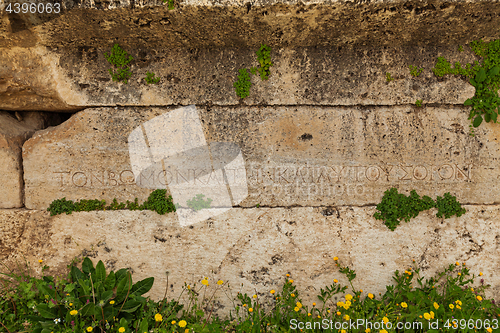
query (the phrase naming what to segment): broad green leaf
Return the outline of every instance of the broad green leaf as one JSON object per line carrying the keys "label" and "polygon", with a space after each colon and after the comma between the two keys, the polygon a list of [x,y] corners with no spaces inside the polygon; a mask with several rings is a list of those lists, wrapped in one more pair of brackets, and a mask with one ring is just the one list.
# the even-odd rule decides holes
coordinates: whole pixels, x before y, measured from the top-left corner
{"label": "broad green leaf", "polygon": [[128,292],[129,288],[131,288],[132,280],[129,272],[128,274],[128,271],[126,277],[122,278],[118,284],[117,286],[116,295],[116,302],[120,303],[125,299]]}
{"label": "broad green leaf", "polygon": [[105,281],[104,286],[106,290],[110,290],[114,288],[115,286],[116,281],[115,274],[112,270],[107,277]]}
{"label": "broad green leaf", "polygon": [[473,104],[473,103],[472,99],[467,99],[464,103],[465,106],[469,106]]}
{"label": "broad green leaf", "polygon": [[106,305],[109,300],[110,300],[113,295],[113,290],[107,290],[101,294],[101,298],[100,301],[103,301]]}
{"label": "broad green leaf", "polygon": [[142,295],[146,293],[152,288],[154,281],[154,277],[150,277],[140,281],[133,285],[131,292],[137,295]]}
{"label": "broad green leaf", "polygon": [[97,265],[96,264],[95,277],[95,281],[93,282],[97,282],[101,281],[104,282],[106,275],[105,267],[102,261],[100,259]]}
{"label": "broad green leaf", "polygon": [[83,274],[76,266],[72,266],[71,269],[71,277],[73,281],[73,282],[77,282],[79,278],[80,279],[83,279]]}
{"label": "broad green leaf", "polygon": [[55,308],[49,308],[47,304],[40,304],[36,306],[36,308],[41,316],[44,318],[51,319],[55,319],[57,316],[57,309]]}
{"label": "broad green leaf", "polygon": [[82,288],[84,295],[90,295],[90,288],[86,283],[85,281],[89,281],[87,280],[79,279],[78,282]]}
{"label": "broad green leaf", "polygon": [[497,118],[498,114],[495,110],[491,113],[491,117],[493,121],[494,122],[496,123],[497,122]]}
{"label": "broad green leaf", "polygon": [[121,279],[125,277],[127,272],[128,272],[128,270],[124,268],[123,268],[119,270],[115,273],[116,281],[116,283],[118,283],[122,280]]}
{"label": "broad green leaf", "polygon": [[473,122],[473,126],[476,127],[480,126],[481,122],[482,124],[483,119],[481,115],[480,115],[476,116],[476,117]]}
{"label": "broad green leaf", "polygon": [[489,113],[486,113],[484,119],[487,123],[489,123],[491,119],[491,117]]}
{"label": "broad green leaf", "polygon": [[92,261],[87,257],[83,260],[82,266],[82,270],[85,274],[89,275],[94,269]]}
{"label": "broad green leaf", "polygon": [[472,86],[476,86],[477,83],[476,82],[472,77],[470,80],[471,81],[469,81]]}
{"label": "broad green leaf", "polygon": [[134,300],[128,300],[123,306],[121,309],[122,312],[133,312],[139,307],[143,304]]}
{"label": "broad green leaf", "polygon": [[486,78],[486,73],[484,69],[482,67],[477,74],[475,78],[475,80],[479,83],[483,82]]}
{"label": "broad green leaf", "polygon": [[491,68],[488,73],[489,76],[494,76],[498,75],[499,71],[500,73],[500,68],[496,66],[492,68]]}
{"label": "broad green leaf", "polygon": [[139,330],[140,333],[147,332],[149,332],[148,327],[148,323],[147,319],[143,319],[141,322]]}
{"label": "broad green leaf", "polygon": [[94,303],[88,303],[82,308],[80,312],[82,316],[90,316],[95,314],[95,307]]}

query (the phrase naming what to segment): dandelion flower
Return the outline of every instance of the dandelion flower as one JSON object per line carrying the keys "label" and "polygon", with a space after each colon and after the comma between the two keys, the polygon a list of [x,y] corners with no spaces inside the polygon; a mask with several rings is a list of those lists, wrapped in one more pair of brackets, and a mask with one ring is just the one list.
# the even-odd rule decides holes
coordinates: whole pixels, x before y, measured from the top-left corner
{"label": "dandelion flower", "polygon": [[308,316],[311,316],[311,313],[308,313]]}
{"label": "dandelion flower", "polygon": [[456,301],[455,302],[455,303],[461,306],[462,304],[463,303],[459,300],[458,300]]}
{"label": "dandelion flower", "polygon": [[224,283],[223,280],[219,280],[217,283],[218,285],[222,285]]}
{"label": "dandelion flower", "polygon": [[120,327],[118,331],[121,333],[125,332],[125,328],[124,327]]}
{"label": "dandelion flower", "polygon": [[299,307],[295,307],[294,309],[297,313],[300,309]]}
{"label": "dandelion flower", "polygon": [[162,315],[158,313],[155,315],[155,321],[160,322],[162,321]]}
{"label": "dandelion flower", "polygon": [[43,260],[41,259],[37,261],[40,263],[43,263]]}
{"label": "dandelion flower", "polygon": [[109,302],[111,305],[115,304],[115,301],[113,300]]}
{"label": "dandelion flower", "polygon": [[69,303],[69,306],[73,306],[73,303]]}
{"label": "dandelion flower", "polygon": [[188,323],[184,320],[182,320],[179,322],[179,326],[182,328],[184,328],[187,324]]}
{"label": "dandelion flower", "polygon": [[430,312],[431,319],[434,319],[434,313],[435,312],[431,311]]}
{"label": "dandelion flower", "polygon": [[371,299],[373,299],[374,295],[370,293],[369,292],[368,297]]}
{"label": "dandelion flower", "polygon": [[275,290],[271,290],[270,293],[273,294],[275,293]]}
{"label": "dandelion flower", "polygon": [[479,276],[482,276],[484,274],[481,272],[479,272]]}
{"label": "dandelion flower", "polygon": [[334,257],[334,261],[337,261],[339,258],[338,257]]}
{"label": "dandelion flower", "polygon": [[337,311],[336,314],[340,316],[341,314],[341,312]]}
{"label": "dandelion flower", "polygon": [[335,282],[333,283],[338,283],[338,280],[336,279],[332,280]]}
{"label": "dandelion flower", "polygon": [[454,305],[453,304],[449,304],[450,309],[454,309]]}
{"label": "dandelion flower", "polygon": [[87,332],[92,332],[93,328],[89,326],[88,328],[87,326]]}
{"label": "dandelion flower", "polygon": [[346,300],[349,301],[353,298],[353,296],[349,294],[348,293],[345,297]]}
{"label": "dandelion flower", "polygon": [[312,307],[316,306],[316,303],[311,304],[314,306]]}
{"label": "dandelion flower", "polygon": [[70,315],[75,315],[79,312],[76,310],[72,310],[71,312],[70,310]]}
{"label": "dandelion flower", "polygon": [[350,319],[349,315],[346,314],[344,317],[344,319],[348,321]]}
{"label": "dandelion flower", "polygon": [[428,313],[424,313],[424,317],[426,320],[430,320],[431,318],[430,314]]}
{"label": "dandelion flower", "polygon": [[290,277],[290,274],[286,274],[286,277]]}
{"label": "dandelion flower", "polygon": [[370,327],[369,329],[368,327],[365,331],[365,333],[370,333],[371,331]]}
{"label": "dandelion flower", "polygon": [[176,323],[176,321],[174,320],[170,323],[173,325],[177,324]]}
{"label": "dandelion flower", "polygon": [[401,307],[406,308],[408,307],[407,303],[403,302],[401,303]]}
{"label": "dandelion flower", "polygon": [[288,281],[291,283],[295,282],[291,279]]}
{"label": "dandelion flower", "polygon": [[491,326],[490,328],[489,326],[486,330],[490,333],[492,332]]}
{"label": "dandelion flower", "polygon": [[438,303],[434,302],[433,305],[436,310],[440,308],[439,307]]}
{"label": "dandelion flower", "polygon": [[302,308],[302,304],[299,302],[296,303],[297,307]]}
{"label": "dandelion flower", "polygon": [[461,264],[457,261],[456,264],[458,266]]}
{"label": "dandelion flower", "polygon": [[294,295],[292,292],[291,297],[295,297],[295,293]]}
{"label": "dandelion flower", "polygon": [[208,280],[204,279],[200,282],[204,285],[206,286],[210,285],[209,284]]}
{"label": "dandelion flower", "polygon": [[482,297],[480,296],[475,297],[480,301],[482,301]]}
{"label": "dandelion flower", "polygon": [[460,305],[456,305],[456,308],[460,310],[461,308],[461,306]]}
{"label": "dandelion flower", "polygon": [[386,317],[382,317],[384,318],[382,319],[385,324],[388,324],[386,323],[390,320]]}
{"label": "dandelion flower", "polygon": [[253,312],[253,308],[249,308],[248,310],[249,312]]}

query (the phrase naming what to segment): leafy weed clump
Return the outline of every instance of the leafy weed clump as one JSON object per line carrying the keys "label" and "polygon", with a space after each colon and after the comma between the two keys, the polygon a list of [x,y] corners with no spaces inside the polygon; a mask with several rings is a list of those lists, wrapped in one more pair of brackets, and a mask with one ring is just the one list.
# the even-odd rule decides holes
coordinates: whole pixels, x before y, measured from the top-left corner
{"label": "leafy weed clump", "polygon": [[445,193],[444,198],[437,196],[437,203],[431,198],[425,195],[421,198],[413,189],[409,196],[399,193],[396,188],[391,188],[384,193],[381,203],[377,205],[377,211],[373,216],[378,220],[384,220],[386,225],[390,230],[394,231],[401,221],[409,222],[411,218],[417,217],[420,212],[435,207],[439,208],[436,216],[440,218],[444,215],[446,219],[454,215],[461,216],[467,211],[456,201],[456,196],[451,196],[449,192]]}
{"label": "leafy weed clump", "polygon": [[122,82],[126,84],[131,76],[130,68],[128,65],[133,59],[133,57],[128,55],[128,53],[122,49],[120,47],[118,44],[114,44],[111,50],[110,54],[105,53],[104,55],[108,62],[116,67],[117,71],[116,72],[112,69],[109,69],[109,73],[111,74],[113,81]]}
{"label": "leafy weed clump", "polygon": [[172,202],[172,198],[170,195],[167,199],[165,189],[159,189],[152,192],[145,203],[140,205],[137,198],[132,202],[127,200],[126,203],[119,203],[115,198],[111,204],[107,207],[105,200],[83,200],[74,202],[65,198],[54,200],[49,206],[47,210],[53,216],[64,213],[69,214],[73,212],[104,210],[119,210],[123,209],[132,210],[151,210],[155,211],[159,214],[162,215],[169,212],[175,211],[175,207]]}
{"label": "leafy weed clump", "polygon": [[[269,79],[270,72],[270,68],[273,64],[270,57],[271,49],[270,47],[262,43],[260,49],[256,52],[258,61],[261,67],[253,67],[249,69],[252,75],[259,73],[262,81]],[[250,76],[248,73],[248,69],[240,69],[239,71],[240,75],[238,75],[238,81],[233,84],[234,89],[235,88],[237,96],[243,99],[249,96],[249,90],[251,86]]]}
{"label": "leafy weed clump", "polygon": [[481,125],[483,119],[487,122],[493,121],[496,124],[498,115],[500,111],[500,99],[497,92],[500,88],[500,39],[486,43],[479,40],[469,43],[471,50],[478,56],[483,58],[481,65],[477,60],[472,64],[467,64],[464,69],[459,62],[455,62],[454,67],[443,57],[438,57],[437,62],[433,71],[436,76],[441,77],[448,74],[453,75],[460,75],[469,79],[469,83],[475,87],[475,95],[464,102],[464,105],[471,106],[468,120],[471,120],[470,131],[470,135],[474,136],[474,129]]}

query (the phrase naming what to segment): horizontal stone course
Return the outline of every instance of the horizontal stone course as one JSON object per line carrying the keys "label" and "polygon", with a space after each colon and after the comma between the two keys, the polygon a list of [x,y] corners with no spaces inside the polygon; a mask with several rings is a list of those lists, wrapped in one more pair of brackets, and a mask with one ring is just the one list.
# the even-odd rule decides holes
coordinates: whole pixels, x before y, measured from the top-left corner
{"label": "horizontal stone course", "polygon": [[[0,220],[5,221],[0,233],[6,244],[13,244],[11,237],[16,237],[16,246],[7,254],[2,252],[4,262],[11,263],[22,254],[35,266],[35,272],[41,272],[37,262],[41,258],[55,272],[62,271],[73,257],[80,254],[89,255],[95,264],[101,259],[108,269],[131,268],[134,281],[151,276],[155,276],[155,284],[149,295],[158,300],[164,296],[168,270],[168,283],[174,285],[169,290],[169,297],[178,297],[185,281],[191,285],[207,275],[212,283],[220,279],[230,282],[234,293],[238,291],[255,293],[266,297],[269,290],[280,288],[286,273],[291,274],[304,301],[308,303],[315,301],[320,288],[330,284],[335,277],[343,284],[349,284],[335,266],[334,257],[338,256],[343,263],[356,270],[355,288],[376,294],[385,291],[385,286],[393,283],[391,276],[395,270],[404,270],[413,265],[412,259],[422,270],[423,276],[430,277],[437,271],[456,261],[465,263],[476,276],[481,270],[485,283],[493,285],[487,291],[487,295],[498,299],[500,284],[496,272],[500,259],[498,255],[499,206],[464,205],[468,212],[459,218],[439,219],[435,217],[436,209],[422,212],[408,223],[402,223],[393,233],[380,221],[373,219],[375,207],[317,207],[232,209],[214,218],[186,227],[180,227],[174,212],[163,217],[153,212],[116,211],[112,212],[82,212],[51,217],[46,211],[0,210]],[[232,303],[221,293],[219,298],[227,313]]]}
{"label": "horizontal stone course", "polygon": [[[246,208],[257,205],[272,206],[373,205],[379,203],[386,190],[394,186],[407,194],[414,189],[421,195],[442,196],[448,191],[457,196],[459,202],[473,204],[496,204],[500,189],[496,180],[500,179],[496,166],[500,147],[498,124],[486,124],[477,129],[475,137],[469,136],[466,108],[360,107],[198,107],[199,122],[207,142],[212,145],[218,142],[231,142],[241,149],[243,165],[227,166],[225,177],[215,171],[209,172],[193,159],[189,158],[175,167],[166,159],[156,168],[147,169],[139,175],[134,174],[127,141],[132,130],[157,116],[173,112],[179,108],[102,108],[85,110],[58,127],[38,132],[23,146],[24,177],[26,185],[26,207],[30,209],[46,209],[53,200],[65,197],[72,200],[87,199],[104,199],[109,202],[116,198],[121,201],[145,200],[153,189],[182,185],[190,188],[189,195],[193,198],[197,190],[214,188],[227,183],[229,187],[241,181],[248,186],[248,196],[238,204]],[[182,131],[169,139],[159,125],[148,137],[151,146],[156,139],[154,132],[165,137],[165,145],[178,146],[190,140],[191,134],[183,138]],[[181,199],[174,196],[174,203]],[[190,198],[183,197],[182,202]]]}

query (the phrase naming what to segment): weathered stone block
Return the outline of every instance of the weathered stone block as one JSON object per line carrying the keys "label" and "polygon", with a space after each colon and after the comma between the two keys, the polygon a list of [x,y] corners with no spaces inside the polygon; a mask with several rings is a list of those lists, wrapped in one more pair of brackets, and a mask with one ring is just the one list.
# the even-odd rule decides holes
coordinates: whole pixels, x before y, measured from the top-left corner
{"label": "weathered stone block", "polygon": [[[496,167],[500,149],[498,124],[485,124],[476,130],[476,137],[469,136],[466,108],[368,107],[211,107],[199,108],[199,116],[207,143],[231,142],[241,149],[243,159],[240,166],[228,166],[224,177],[199,162],[200,156],[184,156],[176,169],[170,169],[174,162],[159,158],[157,167],[139,174],[132,169],[127,140],[134,129],[142,135],[141,124],[169,111],[165,109],[118,108],[112,109],[105,108],[91,109],[78,113],[59,127],[39,132],[25,144],[23,151],[26,188],[26,207],[33,209],[46,209],[55,198],[84,199],[98,198],[110,201],[115,197],[122,201],[138,198],[144,200],[153,188],[171,188],[182,183],[195,189],[220,187],[224,190],[246,178],[249,196],[232,204],[250,208],[258,204],[268,206],[374,205],[379,203],[385,191],[393,186],[408,194],[414,188],[419,194],[434,197],[450,191],[461,203],[490,204],[496,202],[500,191],[500,185],[492,180],[500,179],[500,173]],[[145,155],[156,154],[153,146],[155,138],[180,147],[194,137],[182,134],[181,126],[176,132],[159,124],[147,136],[152,148],[144,151]]]}
{"label": "weathered stone block", "polygon": [[44,127],[46,118],[42,114],[34,112],[24,113],[22,119],[18,119],[6,112],[0,112],[0,185],[0,208],[14,208],[23,206],[23,194],[24,190],[23,185],[23,171],[21,155],[22,145],[35,131]]}
{"label": "weathered stone block", "polygon": [[[38,258],[51,267],[51,273],[64,269],[71,259],[80,254],[90,256],[95,263],[101,259],[108,269],[130,268],[135,281],[151,276],[155,276],[155,283],[149,295],[158,300],[164,296],[168,270],[169,298],[178,298],[185,281],[192,284],[207,276],[212,282],[220,279],[230,282],[234,295],[236,291],[252,293],[256,290],[262,298],[270,297],[269,290],[281,287],[286,273],[290,273],[304,301],[308,303],[315,301],[320,288],[331,284],[334,277],[347,286],[347,279],[339,273],[333,258],[337,255],[342,262],[356,271],[355,287],[374,294],[385,291],[385,286],[393,284],[392,275],[395,270],[403,270],[411,267],[413,258],[422,269],[421,275],[429,277],[451,263],[465,262],[475,275],[481,270],[486,283],[493,286],[486,291],[489,297],[500,297],[500,281],[496,269],[500,261],[498,250],[500,223],[498,206],[465,206],[468,212],[459,218],[439,219],[435,217],[436,209],[421,213],[408,223],[403,223],[393,232],[373,217],[375,207],[317,207],[232,209],[210,220],[182,228],[176,220],[175,213],[161,216],[149,211],[82,212],[51,217],[47,212],[0,211],[0,221],[17,222],[16,246],[3,261],[10,262],[22,253],[36,266]],[[226,308],[221,311],[228,312],[232,304],[220,290],[219,299]],[[35,271],[40,272],[41,264]]]}

